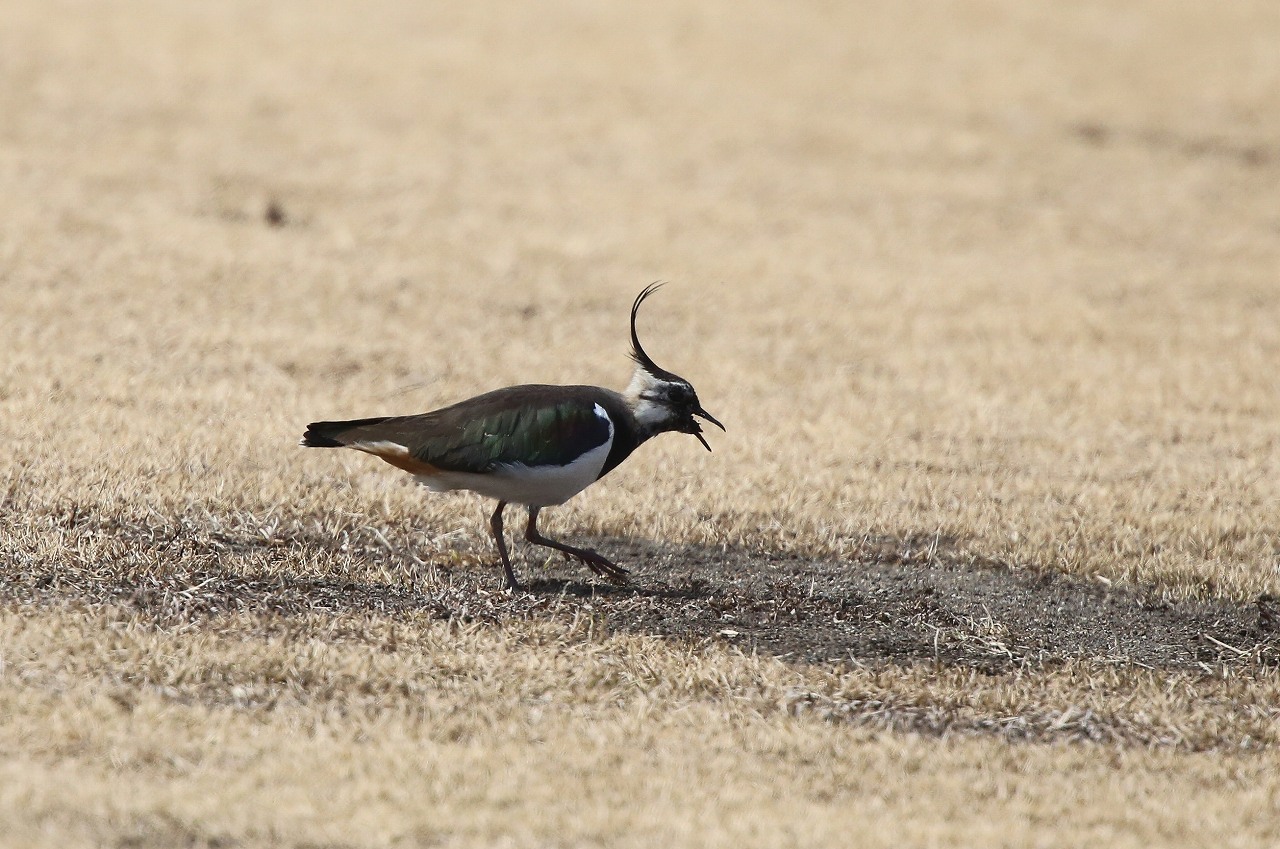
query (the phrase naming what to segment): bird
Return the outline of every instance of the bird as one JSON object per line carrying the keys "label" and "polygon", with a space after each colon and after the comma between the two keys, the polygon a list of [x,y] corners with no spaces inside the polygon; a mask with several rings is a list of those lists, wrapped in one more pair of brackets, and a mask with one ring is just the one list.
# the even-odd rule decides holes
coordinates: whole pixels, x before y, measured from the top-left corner
{"label": "bird", "polygon": [[646,441],[663,432],[691,434],[710,452],[699,418],[725,430],[724,425],[703,409],[691,382],[658,366],[643,349],[635,327],[639,308],[663,284],[655,282],[641,291],[632,304],[630,320],[632,379],[622,392],[598,386],[527,384],[497,389],[427,413],[309,423],[299,444],[316,448],[349,448],[371,454],[407,472],[431,491],[469,490],[498,501],[488,523],[504,570],[505,586],[513,592],[520,589],[504,536],[503,513],[510,503],[527,508],[526,541],[559,551],[612,583],[627,584],[629,572],[593,549],[574,546],[544,536],[536,525],[541,509],[562,504],[612,471]]}

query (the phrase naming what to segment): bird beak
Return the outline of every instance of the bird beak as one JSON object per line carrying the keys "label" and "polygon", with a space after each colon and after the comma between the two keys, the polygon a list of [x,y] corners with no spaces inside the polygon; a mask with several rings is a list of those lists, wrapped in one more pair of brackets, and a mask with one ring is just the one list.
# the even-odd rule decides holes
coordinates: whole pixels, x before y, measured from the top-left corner
{"label": "bird beak", "polygon": [[724,425],[700,407],[692,410],[692,414],[703,418],[720,428],[723,432],[725,429]]}
{"label": "bird beak", "polygon": [[[700,407],[692,411],[692,415],[698,416],[703,418],[720,428],[724,432],[725,426]],[[704,437],[700,428],[693,433],[708,451],[712,451],[711,447]]]}

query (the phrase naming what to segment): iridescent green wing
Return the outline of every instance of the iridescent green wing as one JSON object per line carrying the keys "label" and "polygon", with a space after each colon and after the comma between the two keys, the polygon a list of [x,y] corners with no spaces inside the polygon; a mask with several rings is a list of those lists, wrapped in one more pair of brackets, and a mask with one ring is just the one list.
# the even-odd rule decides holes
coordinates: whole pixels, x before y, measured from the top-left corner
{"label": "iridescent green wing", "polygon": [[478,473],[488,472],[501,465],[522,464],[529,466],[563,466],[610,440],[610,422],[597,412],[595,403],[589,398],[556,399],[541,397],[543,393],[523,393],[512,390],[480,397],[430,415],[434,420],[411,449],[414,456],[440,469]]}

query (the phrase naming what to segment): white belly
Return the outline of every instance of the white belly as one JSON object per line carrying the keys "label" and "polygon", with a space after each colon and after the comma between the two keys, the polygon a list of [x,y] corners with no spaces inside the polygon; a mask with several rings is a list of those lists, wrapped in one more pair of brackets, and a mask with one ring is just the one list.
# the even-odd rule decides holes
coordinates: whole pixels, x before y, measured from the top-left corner
{"label": "white belly", "polygon": [[613,439],[613,431],[611,426],[609,438],[601,445],[591,450],[565,466],[527,466],[523,464],[501,465],[491,472],[482,474],[464,472],[442,471],[414,476],[418,481],[433,491],[468,490],[496,499],[536,507],[541,507],[561,504],[597,480],[609,454]]}

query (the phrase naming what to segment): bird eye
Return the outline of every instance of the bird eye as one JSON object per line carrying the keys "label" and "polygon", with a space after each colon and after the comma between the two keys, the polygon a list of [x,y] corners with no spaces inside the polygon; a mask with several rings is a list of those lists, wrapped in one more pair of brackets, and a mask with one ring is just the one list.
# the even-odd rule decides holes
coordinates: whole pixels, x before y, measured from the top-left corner
{"label": "bird eye", "polygon": [[668,393],[668,397],[671,402],[679,404],[683,404],[691,398],[691,393],[686,387],[676,384],[671,386]]}

